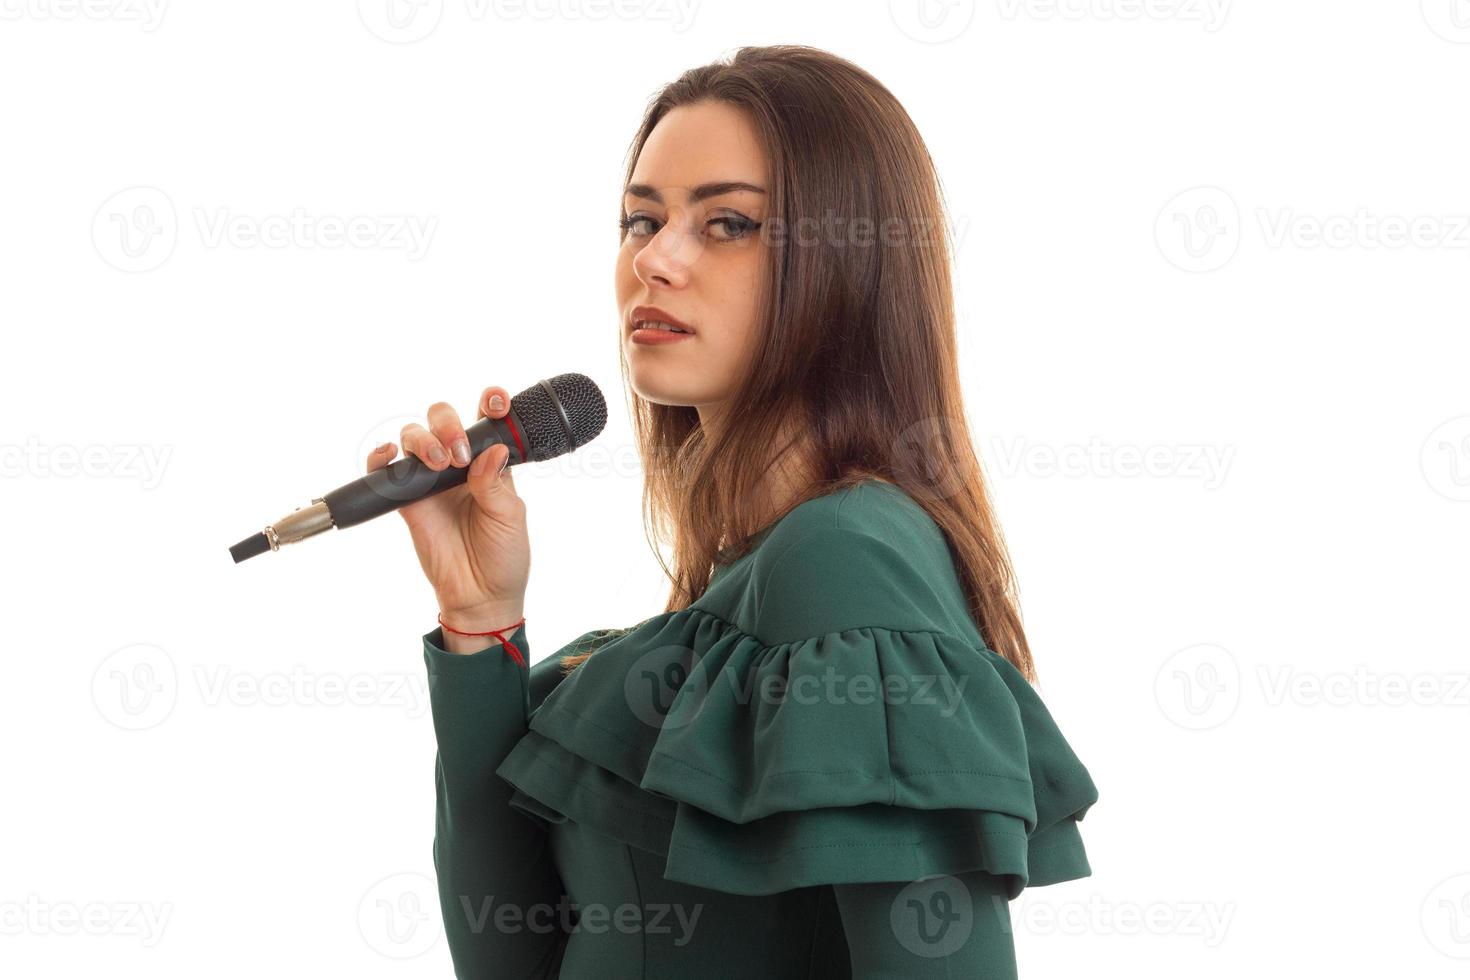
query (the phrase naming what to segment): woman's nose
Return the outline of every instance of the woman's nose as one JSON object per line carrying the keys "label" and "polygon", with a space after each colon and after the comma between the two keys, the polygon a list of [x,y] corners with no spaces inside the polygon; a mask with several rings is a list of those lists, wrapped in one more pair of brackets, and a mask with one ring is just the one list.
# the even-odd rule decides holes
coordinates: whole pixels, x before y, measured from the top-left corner
{"label": "woman's nose", "polygon": [[634,260],[635,272],[646,282],[655,278],[669,285],[681,285],[686,282],[692,266],[702,252],[703,246],[702,238],[690,230],[682,218],[672,216],[637,253]]}

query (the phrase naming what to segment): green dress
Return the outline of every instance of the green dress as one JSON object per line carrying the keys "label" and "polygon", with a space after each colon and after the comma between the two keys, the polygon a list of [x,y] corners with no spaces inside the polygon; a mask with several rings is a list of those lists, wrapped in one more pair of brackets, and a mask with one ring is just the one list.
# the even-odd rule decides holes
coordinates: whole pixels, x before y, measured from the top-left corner
{"label": "green dress", "polygon": [[[687,608],[654,616],[630,629],[591,630],[527,669],[500,644],[467,656],[446,652],[440,627],[423,637],[437,744],[435,866],[449,947],[458,977],[611,980],[899,978],[1015,978],[1009,902],[1023,889],[1091,874],[1077,824],[1098,797],[1094,784],[1034,689],[1014,666],[986,646],[968,614],[946,539],[927,513],[900,488],[874,479],[801,504],[761,532],[745,557],[718,568],[705,594]],[[558,670],[561,655],[597,651],[566,678]],[[524,625],[509,638],[524,655],[529,649]]]}

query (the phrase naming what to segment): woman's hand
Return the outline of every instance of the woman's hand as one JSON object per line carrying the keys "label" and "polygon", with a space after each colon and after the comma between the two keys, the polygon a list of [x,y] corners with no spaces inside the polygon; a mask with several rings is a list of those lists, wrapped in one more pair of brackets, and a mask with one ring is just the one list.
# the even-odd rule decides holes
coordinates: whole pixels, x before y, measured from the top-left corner
{"label": "woman's hand", "polygon": [[[510,447],[495,443],[470,461],[470,448],[457,412],[445,402],[437,402],[427,409],[428,428],[412,422],[400,434],[405,456],[414,456],[433,470],[469,465],[467,482],[397,509],[408,525],[421,566],[438,599],[441,617],[458,631],[477,632],[501,628],[521,619],[529,573],[530,553],[524,502],[516,493],[510,471],[505,466]],[[490,386],[480,394],[478,419],[504,417],[509,411],[510,396],[504,387]],[[366,460],[368,473],[391,463],[397,451],[390,441],[375,449]]]}

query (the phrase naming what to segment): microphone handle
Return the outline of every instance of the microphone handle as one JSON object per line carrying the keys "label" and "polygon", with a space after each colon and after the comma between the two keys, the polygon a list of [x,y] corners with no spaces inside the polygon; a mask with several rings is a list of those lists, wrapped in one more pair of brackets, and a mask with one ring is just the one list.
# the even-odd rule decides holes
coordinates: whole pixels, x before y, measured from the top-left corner
{"label": "microphone handle", "polygon": [[[466,482],[469,468],[451,465],[440,471],[433,470],[416,457],[405,457],[331,491],[312,503],[324,502],[330,512],[331,524],[337,528],[350,527]],[[510,450],[507,467],[525,461],[527,451],[513,411],[502,418],[485,418],[464,429],[470,444],[472,460],[495,443],[506,444]]]}

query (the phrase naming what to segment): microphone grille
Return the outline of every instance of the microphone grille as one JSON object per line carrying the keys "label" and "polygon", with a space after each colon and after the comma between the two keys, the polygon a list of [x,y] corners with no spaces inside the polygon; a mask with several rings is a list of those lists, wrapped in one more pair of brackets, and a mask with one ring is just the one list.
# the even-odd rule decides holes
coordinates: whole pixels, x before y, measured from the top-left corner
{"label": "microphone grille", "polygon": [[529,387],[511,398],[511,409],[527,442],[527,461],[540,461],[556,457],[585,445],[602,432],[607,420],[606,402],[596,383],[580,373],[564,373]]}

